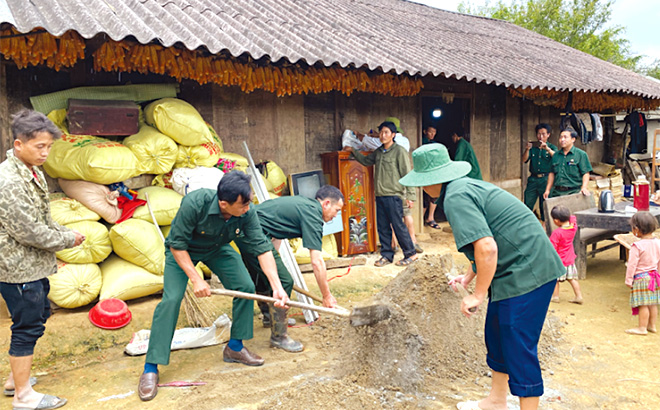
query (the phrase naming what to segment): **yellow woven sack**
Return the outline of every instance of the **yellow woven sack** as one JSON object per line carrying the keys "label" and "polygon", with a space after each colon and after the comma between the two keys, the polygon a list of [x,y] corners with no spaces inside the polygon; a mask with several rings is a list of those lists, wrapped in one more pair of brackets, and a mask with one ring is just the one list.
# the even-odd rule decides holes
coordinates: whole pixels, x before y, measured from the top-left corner
{"label": "yellow woven sack", "polygon": [[160,229],[164,238],[166,239],[169,234],[171,229],[171,225],[166,225],[168,226],[160,226]]}
{"label": "yellow woven sack", "polygon": [[[307,264],[311,263],[310,251],[302,246],[302,238],[295,238],[289,240],[295,258],[298,264]],[[327,260],[337,258],[338,252],[336,241],[334,234],[323,236],[322,241],[322,256],[324,260]]]}
{"label": "yellow woven sack", "polygon": [[283,171],[276,163],[272,161],[267,161],[264,174],[266,180],[271,184],[273,188],[272,190],[276,195],[280,196],[282,195],[287,183],[287,177]]}
{"label": "yellow woven sack", "polygon": [[163,275],[165,259],[165,248],[157,229],[152,223],[145,221],[131,218],[112,227],[109,234],[113,249],[116,254],[123,259],[139,266],[154,274]]}
{"label": "yellow woven sack", "polygon": [[74,199],[66,197],[63,197],[59,199],[51,199],[50,203],[51,215],[55,222],[61,225],[65,225],[76,222],[85,221],[97,221],[101,219],[100,215],[84,206],[82,203]]}
{"label": "yellow woven sack", "polygon": [[[174,190],[156,186],[151,186],[138,190],[138,198],[145,200],[146,198],[145,194],[148,194],[150,204],[157,222],[160,225],[170,225],[177,213],[183,197]],[[152,220],[146,204],[136,210],[132,217],[136,219],[139,219],[151,222]]]}
{"label": "yellow woven sack", "polygon": [[66,249],[56,252],[57,258],[68,263],[84,264],[93,263],[98,263],[106,259],[112,251],[112,248],[107,228],[101,223],[93,221],[82,221],[65,225],[69,228],[78,231],[86,237],[83,243],[76,247]]}
{"label": "yellow woven sack", "polygon": [[199,166],[209,167],[213,167],[217,165],[220,158],[220,155],[223,151],[223,146],[221,141],[211,126],[206,122],[212,137],[212,141],[196,146],[192,146],[178,145],[178,154],[175,166],[175,168],[183,168],[181,167],[195,168]]}
{"label": "yellow woven sack", "polygon": [[237,167],[242,168],[244,169],[248,167],[249,164],[247,158],[244,157],[238,154],[226,152],[222,152],[219,158],[228,160],[233,161],[235,162]]}
{"label": "yellow woven sack", "polygon": [[96,264],[68,264],[62,261],[58,261],[56,274],[49,276],[50,290],[48,297],[52,302],[61,307],[71,309],[86,305],[92,302],[99,294],[102,284],[102,277],[100,267]]}
{"label": "yellow woven sack", "polygon": [[129,148],[136,157],[140,165],[140,169],[141,173],[157,174],[162,174],[170,171],[173,167],[178,154],[178,147],[175,141],[160,132],[154,128],[147,125],[140,126],[138,133],[128,137],[123,140],[123,144]]}
{"label": "yellow woven sack", "polygon": [[99,299],[117,298],[125,301],[151,295],[163,289],[163,276],[155,275],[136,265],[124,260],[113,254],[100,265],[103,280],[103,284],[100,293]]}
{"label": "yellow woven sack", "polygon": [[[43,166],[48,175],[54,178],[62,178],[70,180],[83,180],[105,185],[126,180],[140,174],[138,160],[129,148],[119,143],[98,137],[85,135],[71,135],[64,131],[62,137],[54,142],[47,160]],[[51,113],[50,117],[57,117],[56,113]]]}
{"label": "yellow woven sack", "polygon": [[223,144],[220,138],[214,128],[208,123],[206,123],[208,127],[211,134],[212,138],[216,143],[219,146],[220,152],[224,152]]}
{"label": "yellow woven sack", "polygon": [[161,132],[174,140],[181,145],[194,146],[213,141],[209,128],[199,113],[192,105],[185,101],[174,98],[164,98],[150,103],[145,109],[145,117],[148,124],[154,126]]}

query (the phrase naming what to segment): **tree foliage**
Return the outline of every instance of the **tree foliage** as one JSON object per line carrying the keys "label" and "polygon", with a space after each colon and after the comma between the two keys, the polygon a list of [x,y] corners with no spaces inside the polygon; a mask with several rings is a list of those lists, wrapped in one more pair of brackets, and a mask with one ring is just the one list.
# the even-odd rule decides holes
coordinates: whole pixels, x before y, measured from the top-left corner
{"label": "tree foliage", "polygon": [[[497,0],[492,6],[489,1],[483,6],[476,7],[463,1],[458,5],[458,10],[464,13],[505,20],[553,39],[564,44],[625,68],[641,72],[645,69],[639,66],[642,56],[632,54],[628,51],[630,43],[624,36],[626,28],[616,25],[609,25],[614,0],[511,0],[507,1]],[[660,70],[660,64],[655,64],[655,72],[651,67],[647,70],[658,75]]]}

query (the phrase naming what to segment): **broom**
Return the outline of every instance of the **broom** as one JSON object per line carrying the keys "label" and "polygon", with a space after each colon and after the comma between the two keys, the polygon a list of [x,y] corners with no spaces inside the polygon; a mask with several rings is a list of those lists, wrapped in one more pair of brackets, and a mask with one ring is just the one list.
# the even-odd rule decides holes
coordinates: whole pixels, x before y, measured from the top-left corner
{"label": "broom", "polygon": [[[194,295],[193,288],[190,283],[188,283],[183,301],[184,312],[189,327],[211,327],[216,318],[214,316],[215,306],[211,303],[210,298],[199,298]],[[161,239],[164,244],[165,240],[151,208],[148,195],[149,194],[145,193],[146,204],[152,220]]]}

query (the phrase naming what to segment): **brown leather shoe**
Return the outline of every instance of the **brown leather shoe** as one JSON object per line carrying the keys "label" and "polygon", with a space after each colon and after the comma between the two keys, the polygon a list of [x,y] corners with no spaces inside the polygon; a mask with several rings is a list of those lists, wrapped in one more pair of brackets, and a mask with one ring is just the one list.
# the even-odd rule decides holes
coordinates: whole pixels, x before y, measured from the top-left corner
{"label": "brown leather shoe", "polygon": [[259,355],[252,353],[245,347],[239,352],[234,351],[227,346],[225,346],[223,353],[223,361],[230,363],[241,363],[250,366],[259,366],[263,365],[264,361]]}
{"label": "brown leather shoe", "polygon": [[138,388],[138,392],[139,396],[142,401],[147,401],[151,400],[156,396],[158,391],[159,374],[151,372],[149,373],[144,373],[140,376]]}

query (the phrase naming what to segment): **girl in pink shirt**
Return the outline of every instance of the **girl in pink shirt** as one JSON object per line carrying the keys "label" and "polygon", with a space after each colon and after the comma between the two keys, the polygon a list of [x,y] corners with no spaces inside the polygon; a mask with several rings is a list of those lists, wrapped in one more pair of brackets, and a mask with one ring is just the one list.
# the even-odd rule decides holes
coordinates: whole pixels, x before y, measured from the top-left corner
{"label": "girl in pink shirt", "polygon": [[575,297],[569,301],[570,303],[583,304],[583,299],[578,281],[578,273],[575,264],[576,255],[574,251],[573,241],[577,231],[577,226],[576,217],[572,215],[567,207],[560,205],[556,205],[551,211],[551,216],[555,225],[559,227],[553,231],[549,239],[560,257],[566,269],[566,273],[559,278],[551,301],[554,302],[559,302],[559,283],[567,280],[573,289]]}
{"label": "girl in pink shirt", "polygon": [[649,212],[637,212],[631,219],[632,234],[641,239],[632,244],[629,254],[625,283],[631,289],[630,298],[630,304],[633,309],[633,315],[638,314],[638,327],[625,330],[626,333],[637,335],[645,335],[649,332],[657,333],[656,322],[660,299],[660,276],[658,272],[660,268],[660,241],[652,236],[657,227],[656,218]]}

